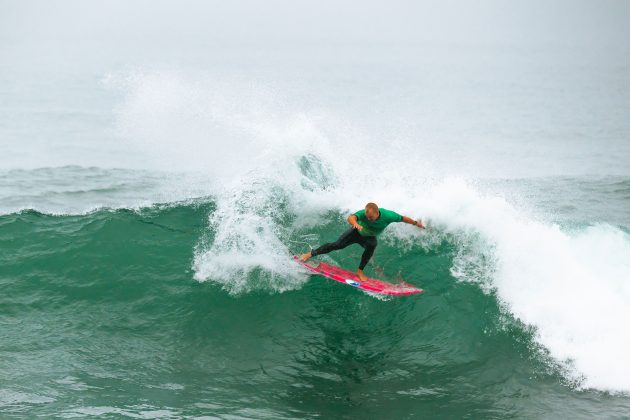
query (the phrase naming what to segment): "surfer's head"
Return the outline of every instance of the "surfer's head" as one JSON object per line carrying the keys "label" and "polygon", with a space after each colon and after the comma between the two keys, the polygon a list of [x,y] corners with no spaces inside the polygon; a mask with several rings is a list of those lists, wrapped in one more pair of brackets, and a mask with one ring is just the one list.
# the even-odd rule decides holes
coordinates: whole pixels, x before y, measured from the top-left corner
{"label": "surfer's head", "polygon": [[365,207],[365,214],[366,218],[370,221],[375,221],[380,215],[379,210],[377,204],[370,202]]}

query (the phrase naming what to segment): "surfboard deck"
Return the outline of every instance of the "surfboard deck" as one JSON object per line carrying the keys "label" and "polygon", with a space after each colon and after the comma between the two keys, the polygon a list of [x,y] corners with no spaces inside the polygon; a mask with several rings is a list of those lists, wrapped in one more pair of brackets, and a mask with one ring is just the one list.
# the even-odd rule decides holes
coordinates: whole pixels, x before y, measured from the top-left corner
{"label": "surfboard deck", "polygon": [[419,289],[409,283],[395,284],[372,278],[368,278],[364,281],[361,281],[356,274],[347,270],[322,262],[318,262],[312,265],[307,262],[303,262],[299,260],[298,256],[294,256],[294,260],[311,271],[337,281],[366,291],[390,295],[401,296],[422,293],[424,289]]}

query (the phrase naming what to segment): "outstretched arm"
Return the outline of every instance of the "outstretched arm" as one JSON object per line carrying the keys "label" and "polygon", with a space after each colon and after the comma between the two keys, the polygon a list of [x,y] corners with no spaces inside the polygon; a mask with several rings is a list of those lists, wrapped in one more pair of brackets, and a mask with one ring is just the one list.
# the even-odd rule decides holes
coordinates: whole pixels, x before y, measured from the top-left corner
{"label": "outstretched arm", "polygon": [[417,221],[413,219],[406,216],[402,216],[402,222],[414,225],[418,227],[423,229],[426,227],[422,220],[420,219]]}

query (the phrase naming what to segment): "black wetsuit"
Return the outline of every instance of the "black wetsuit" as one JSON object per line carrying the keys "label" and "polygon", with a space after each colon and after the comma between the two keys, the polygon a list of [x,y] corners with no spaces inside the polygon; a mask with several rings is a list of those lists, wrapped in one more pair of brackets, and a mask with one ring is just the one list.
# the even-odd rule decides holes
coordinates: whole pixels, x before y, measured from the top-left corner
{"label": "black wetsuit", "polygon": [[312,251],[310,255],[314,256],[328,253],[332,251],[342,249],[352,244],[357,243],[363,247],[364,251],[361,258],[359,269],[363,270],[368,262],[371,258],[377,245],[377,240],[376,236],[361,236],[358,230],[353,228],[351,228],[343,233],[335,242],[327,243]]}

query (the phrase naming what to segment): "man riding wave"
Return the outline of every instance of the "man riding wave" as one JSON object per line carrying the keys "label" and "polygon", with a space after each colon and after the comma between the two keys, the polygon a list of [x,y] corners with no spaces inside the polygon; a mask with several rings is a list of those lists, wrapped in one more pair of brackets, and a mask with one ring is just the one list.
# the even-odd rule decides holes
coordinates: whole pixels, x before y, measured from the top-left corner
{"label": "man riding wave", "polygon": [[334,242],[324,244],[310,252],[301,255],[300,259],[303,263],[314,256],[326,254],[332,251],[339,250],[355,243],[361,245],[364,249],[357,273],[358,278],[363,281],[367,279],[363,271],[366,265],[371,258],[377,245],[377,237],[390,223],[401,222],[412,224],[424,230],[425,226],[421,219],[417,221],[413,219],[384,208],[380,208],[374,203],[370,202],[365,207],[365,209],[357,211],[349,216],[347,220],[352,227],[346,231]]}

